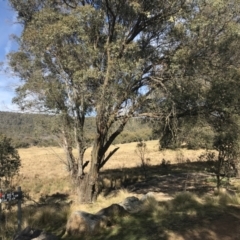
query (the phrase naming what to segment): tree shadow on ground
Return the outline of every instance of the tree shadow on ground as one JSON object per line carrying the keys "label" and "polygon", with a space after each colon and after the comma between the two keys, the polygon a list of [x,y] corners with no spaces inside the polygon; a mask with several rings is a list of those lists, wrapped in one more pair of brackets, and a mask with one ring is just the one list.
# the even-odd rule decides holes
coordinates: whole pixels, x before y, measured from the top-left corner
{"label": "tree shadow on ground", "polygon": [[174,240],[178,239],[185,240],[219,240],[239,239],[240,229],[239,230],[240,218],[240,207],[229,206],[216,204],[215,202],[200,202],[198,198],[194,194],[185,192],[177,195],[173,200],[165,202],[151,202],[145,210],[139,213],[130,215],[120,219],[111,227],[103,230],[92,236],[82,236],[75,238],[67,238],[66,240],[72,240],[76,239],[81,240],[153,240]]}
{"label": "tree shadow on ground", "polygon": [[166,163],[154,166],[146,166],[145,171],[142,167],[116,169],[106,170],[101,173],[100,189],[106,196],[111,193],[111,191],[122,188],[126,189],[130,192],[141,194],[145,194],[148,192],[160,192],[168,194],[173,195],[178,192],[185,191],[190,191],[200,195],[204,194],[209,191],[213,189],[213,185],[210,181],[206,181],[210,178],[214,178],[214,175],[211,171],[214,167],[216,163],[214,162],[188,162],[190,163],[172,164],[166,164]]}
{"label": "tree shadow on ground", "polygon": [[[239,227],[240,221],[240,208],[226,206],[222,206],[213,202],[200,202],[195,196],[204,196],[213,186],[206,180],[213,175],[205,169],[212,169],[210,163],[200,162],[192,162],[172,165],[164,164],[156,166],[148,166],[145,173],[141,167],[133,168],[106,170],[101,174],[101,178],[103,186],[103,192],[107,196],[117,189],[123,187],[134,193],[145,194],[148,192],[162,192],[174,196],[174,199],[169,201],[156,201],[145,211],[120,218],[111,226],[101,230],[96,235],[64,238],[66,240],[82,239],[87,240],[150,240],[167,240],[171,239],[188,240],[193,239],[197,240],[204,239],[209,240],[226,239],[239,239],[240,233]],[[27,216],[27,224],[39,229],[43,229],[57,235],[61,240],[64,233],[68,215],[71,203],[67,194],[59,193],[43,196],[38,202],[29,206],[23,206],[23,217]],[[176,196],[177,191],[182,193]],[[9,234],[7,231],[3,234]]]}
{"label": "tree shadow on ground", "polygon": [[[27,193],[23,193],[23,200],[21,208],[21,215],[22,229],[28,226],[32,227],[34,229],[41,229],[54,234],[60,237],[64,234],[68,215],[71,204],[68,194],[58,192],[53,194],[43,196],[37,201],[32,200]],[[13,239],[13,236],[16,234],[18,226],[17,225],[17,215],[18,217],[16,202],[11,209],[2,213],[4,216],[4,221],[0,221],[0,239],[7,240]]]}
{"label": "tree shadow on ground", "polygon": [[66,205],[71,203],[71,200],[69,203],[69,194],[61,193],[58,192],[50,195],[47,195],[49,194],[40,197],[39,201],[38,202],[39,205],[51,205],[51,204],[56,206],[57,205]]}

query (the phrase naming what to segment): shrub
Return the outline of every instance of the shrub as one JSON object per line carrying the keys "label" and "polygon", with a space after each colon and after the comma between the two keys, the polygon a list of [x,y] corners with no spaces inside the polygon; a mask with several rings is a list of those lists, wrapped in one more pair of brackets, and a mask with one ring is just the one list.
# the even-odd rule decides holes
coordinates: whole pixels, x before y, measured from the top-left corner
{"label": "shrub", "polygon": [[18,173],[20,166],[20,158],[18,153],[16,149],[12,146],[11,139],[2,134],[0,134],[0,188],[7,188],[11,187],[12,180],[14,176]]}

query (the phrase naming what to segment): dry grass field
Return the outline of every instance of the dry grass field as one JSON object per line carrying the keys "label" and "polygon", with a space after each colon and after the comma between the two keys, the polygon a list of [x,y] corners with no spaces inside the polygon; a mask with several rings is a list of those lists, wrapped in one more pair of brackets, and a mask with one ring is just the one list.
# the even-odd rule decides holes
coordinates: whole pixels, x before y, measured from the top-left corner
{"label": "dry grass field", "polygon": [[[64,165],[64,158],[65,158],[63,150],[61,148],[53,147],[32,147],[30,148],[18,149],[19,154],[22,162],[22,166],[19,174],[27,178],[33,178],[37,177],[46,178],[54,178],[63,177],[67,175]],[[182,149],[174,151],[175,150],[167,150],[159,151],[158,140],[155,140],[146,142],[147,146],[146,158],[150,159],[149,165],[157,165],[161,163],[163,159],[172,163],[183,162],[188,159],[191,161],[196,161],[199,156],[205,151],[203,150],[190,150]],[[103,170],[110,169],[123,168],[127,167],[128,168],[139,166],[141,163],[139,156],[135,153],[137,142],[132,142],[134,143],[129,143],[116,145],[110,147],[109,151],[116,147],[120,147],[118,150],[104,167]],[[85,159],[89,161],[91,154],[91,148],[86,150]]]}
{"label": "dry grass field", "polygon": [[[37,200],[40,196],[57,192],[66,192],[69,194],[75,194],[71,192],[71,187],[67,178],[68,177],[64,162],[65,156],[63,151],[61,148],[53,147],[32,147],[30,148],[18,149],[22,164],[17,180],[24,190],[28,192],[33,199]],[[167,150],[159,151],[158,142],[157,140],[153,141],[146,141],[147,149],[145,157],[149,159],[148,163],[150,166],[159,165],[163,160],[168,161],[171,163],[180,163],[188,161],[186,160],[196,161],[200,155],[205,151],[203,150],[190,150],[182,149],[174,151],[172,150]],[[137,155],[136,150],[137,142],[121,144],[110,147],[109,151],[116,147],[120,147],[119,149],[106,164],[102,170],[130,168],[134,168],[141,165],[140,157]],[[91,148],[86,150],[85,156],[85,160],[89,160],[91,155]]]}
{"label": "dry grass field", "polygon": [[[158,141],[147,141],[147,147],[146,158],[148,158],[148,179],[140,178],[141,172],[141,161],[136,152],[137,142],[112,146],[110,150],[116,146],[120,147],[103,169],[104,174],[116,175],[120,173],[119,177],[128,176],[129,180],[138,179],[134,182],[127,182],[132,186],[136,186],[141,190],[146,187],[147,192],[149,188],[159,193],[158,198],[147,206],[144,212],[117,220],[115,224],[109,228],[102,230],[98,235],[73,238],[64,236],[64,230],[68,216],[75,210],[79,210],[94,213],[114,203],[118,203],[129,196],[141,197],[143,192],[131,191],[127,188],[114,189],[107,195],[102,193],[94,204],[82,205],[77,203],[75,190],[71,185],[64,164],[64,154],[62,149],[54,147],[48,147],[42,148],[34,147],[18,150],[22,161],[22,165],[15,185],[20,185],[26,196],[26,200],[23,204],[23,218],[22,227],[30,226],[52,232],[61,239],[68,240],[136,240],[201,240],[223,240],[240,239],[240,233],[239,229],[240,219],[240,180],[234,180],[235,186],[235,191],[234,195],[226,193],[215,194],[212,190],[214,185],[214,178],[205,171],[208,166],[203,161],[197,162],[198,158],[206,151],[181,149],[175,151],[171,150],[158,151]],[[16,208],[6,210],[6,216],[4,221],[0,222],[0,240],[10,240],[16,230]],[[92,149],[88,148],[85,155],[86,161],[90,159]],[[201,195],[191,190],[197,188],[202,188]],[[172,165],[166,167],[162,162],[168,162]],[[171,200],[165,201],[169,195]]]}

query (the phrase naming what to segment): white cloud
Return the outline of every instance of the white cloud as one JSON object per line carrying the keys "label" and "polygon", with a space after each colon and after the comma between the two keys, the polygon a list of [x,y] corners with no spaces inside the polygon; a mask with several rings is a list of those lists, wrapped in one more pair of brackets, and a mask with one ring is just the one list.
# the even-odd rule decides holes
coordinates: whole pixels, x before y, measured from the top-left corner
{"label": "white cloud", "polygon": [[0,103],[0,111],[18,111],[18,106],[14,104],[12,104],[12,99],[14,95],[13,93],[5,90],[4,88],[0,87],[0,96],[1,94]]}
{"label": "white cloud", "polygon": [[5,55],[9,54],[12,49],[13,44],[13,40],[10,35],[14,34],[18,34],[20,30],[20,26],[16,24],[17,20],[17,14],[15,13],[13,13],[12,19],[11,23],[8,24],[12,26],[10,27],[8,32],[9,36],[8,35],[8,40],[4,49],[5,51]]}
{"label": "white cloud", "polygon": [[15,111],[18,109],[17,105],[12,104],[12,100],[15,95],[15,89],[19,84],[19,80],[15,78],[11,78],[5,74],[0,73],[0,111]]}
{"label": "white cloud", "polygon": [[3,66],[1,67],[0,78],[0,111],[17,111],[17,106],[12,104],[12,99],[15,94],[15,89],[20,83],[19,79],[12,76],[10,72],[6,71],[7,65],[7,60],[6,55],[10,53],[12,50],[17,49],[17,45],[11,37],[11,35],[20,35],[22,28],[17,22],[17,13],[12,10],[7,4],[7,1],[0,1],[0,35],[1,33],[0,42],[0,62],[3,62]]}

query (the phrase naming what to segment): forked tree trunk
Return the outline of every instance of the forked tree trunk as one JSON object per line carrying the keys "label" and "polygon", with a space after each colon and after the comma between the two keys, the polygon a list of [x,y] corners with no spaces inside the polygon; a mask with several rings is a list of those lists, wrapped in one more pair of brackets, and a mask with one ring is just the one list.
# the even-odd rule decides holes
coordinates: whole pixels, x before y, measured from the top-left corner
{"label": "forked tree trunk", "polygon": [[[99,193],[99,171],[119,148],[118,146],[113,150],[109,152],[106,157],[105,155],[108,149],[116,137],[121,133],[129,118],[125,118],[117,129],[107,138],[107,134],[110,126],[103,128],[99,127],[97,136],[96,136],[94,144],[92,149],[91,158],[90,168],[87,174],[83,173],[83,175],[77,177],[78,181],[78,191],[79,201],[83,203],[90,203],[95,202]],[[97,124],[100,126],[102,124]],[[100,121],[100,123],[102,122],[104,121]]]}
{"label": "forked tree trunk", "polygon": [[94,179],[94,175],[98,175],[97,171],[96,173],[89,173],[85,174],[82,178],[79,179],[78,186],[78,199],[80,203],[92,203],[96,201],[98,193],[98,184],[97,179]]}
{"label": "forked tree trunk", "polygon": [[100,152],[101,148],[99,139],[96,139],[92,151],[91,162],[89,172],[83,175],[79,178],[78,176],[78,193],[79,201],[82,203],[91,203],[96,201],[98,193],[98,179],[100,167],[99,169],[100,156]]}

